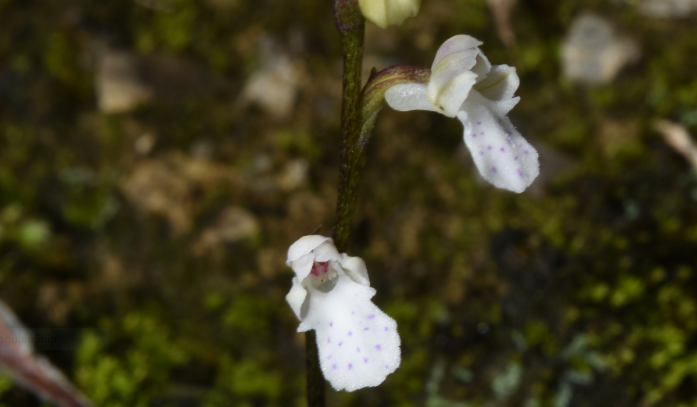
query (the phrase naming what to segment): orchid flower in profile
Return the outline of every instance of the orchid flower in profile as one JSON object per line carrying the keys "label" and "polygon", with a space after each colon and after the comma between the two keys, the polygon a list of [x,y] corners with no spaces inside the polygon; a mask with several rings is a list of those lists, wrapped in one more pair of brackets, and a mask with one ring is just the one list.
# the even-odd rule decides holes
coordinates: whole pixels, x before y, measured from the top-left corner
{"label": "orchid flower in profile", "polygon": [[352,391],[366,387],[373,387],[382,383],[387,375],[395,371],[400,363],[400,341],[395,320],[389,317],[370,301],[377,291],[370,287],[366,266],[362,259],[338,253],[331,238],[310,234],[299,239],[288,250],[287,264],[295,273],[292,288],[285,298],[300,321],[298,333],[314,329],[316,334],[321,370],[334,389]]}
{"label": "orchid flower in profile", "polygon": [[523,192],[539,174],[538,152],[520,135],[506,116],[521,98],[513,96],[519,85],[519,79],[514,67],[503,65],[492,66],[478,47],[483,43],[468,35],[458,35],[449,39],[439,48],[432,66],[431,76],[428,84],[418,83],[404,83],[393,86],[386,91],[385,100],[393,108],[400,111],[419,110],[435,111],[450,117],[456,117],[464,124],[464,140],[471,153],[478,170],[485,179],[497,187],[516,192]]}

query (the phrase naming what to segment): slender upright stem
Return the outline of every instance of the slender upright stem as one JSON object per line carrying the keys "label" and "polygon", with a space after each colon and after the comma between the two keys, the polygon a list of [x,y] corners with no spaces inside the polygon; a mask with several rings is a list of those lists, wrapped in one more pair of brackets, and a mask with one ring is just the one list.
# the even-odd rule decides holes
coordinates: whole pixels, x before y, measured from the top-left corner
{"label": "slender upright stem", "polygon": [[362,126],[360,100],[361,102],[361,73],[363,57],[364,19],[361,14],[357,0],[335,0],[335,16],[337,27],[341,33],[344,59],[343,64],[343,93],[341,122],[342,126],[341,161],[337,205],[337,219],[334,231],[334,241],[339,252],[345,252],[350,232],[357,199],[359,173],[362,155],[359,150],[358,142]]}
{"label": "slender upright stem", "polygon": [[325,407],[325,380],[319,366],[319,360],[316,339],[316,334],[314,330],[306,331],[306,358],[307,380],[307,397],[308,407]]}
{"label": "slender upright stem", "polygon": [[[345,251],[348,240],[357,197],[358,173],[361,154],[356,154],[362,125],[361,118],[361,73],[363,57],[364,22],[357,0],[335,0],[334,7],[336,24],[342,38],[343,58],[343,84],[341,122],[342,133],[341,150],[341,161],[337,210],[337,221],[334,231],[334,238],[337,249],[341,252]],[[306,335],[307,369],[307,391],[308,407],[325,407],[325,382],[319,363],[315,331],[308,331]]]}

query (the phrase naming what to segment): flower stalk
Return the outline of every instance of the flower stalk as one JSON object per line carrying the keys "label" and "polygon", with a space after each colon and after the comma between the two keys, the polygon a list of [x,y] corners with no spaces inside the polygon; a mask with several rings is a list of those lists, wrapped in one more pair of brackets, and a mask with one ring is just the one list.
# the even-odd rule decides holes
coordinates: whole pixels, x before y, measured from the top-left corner
{"label": "flower stalk", "polygon": [[419,83],[426,84],[431,76],[431,69],[423,67],[403,66],[390,66],[372,76],[363,90],[361,98],[361,131],[358,143],[358,155],[362,157],[369,140],[373,132],[375,124],[381,110],[385,103],[385,92],[391,87],[399,84],[410,83]]}
{"label": "flower stalk", "polygon": [[308,407],[325,407],[325,380],[322,372],[320,368],[318,351],[316,339],[316,333],[313,329],[305,333],[306,351],[307,392],[307,397]]}
{"label": "flower stalk", "polygon": [[342,252],[346,250],[356,203],[358,189],[359,167],[361,152],[357,149],[362,125],[360,104],[361,96],[361,73],[363,57],[364,26],[365,22],[359,7],[358,0],[335,0],[335,20],[342,39],[343,57],[342,103],[341,124],[342,131],[340,172],[337,205],[337,219],[333,237],[338,250]]}
{"label": "flower stalk", "polygon": [[[345,251],[348,240],[357,197],[358,169],[355,165],[355,149],[360,133],[360,119],[361,73],[363,57],[364,26],[365,21],[360,11],[358,0],[335,0],[334,5],[335,22],[340,33],[342,42],[343,62],[341,128],[341,157],[339,187],[337,203],[337,221],[334,231],[334,239],[340,251]],[[307,383],[307,391],[308,407],[325,407],[325,381],[319,362],[315,331],[311,330],[306,333]]]}

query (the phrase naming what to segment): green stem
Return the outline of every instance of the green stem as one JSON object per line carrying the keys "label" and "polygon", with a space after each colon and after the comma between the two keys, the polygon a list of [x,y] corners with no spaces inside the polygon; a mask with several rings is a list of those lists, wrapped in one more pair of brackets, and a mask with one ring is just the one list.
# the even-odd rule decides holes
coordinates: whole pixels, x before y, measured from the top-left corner
{"label": "green stem", "polygon": [[[341,252],[345,251],[356,201],[358,174],[354,158],[361,127],[361,112],[360,108],[361,90],[361,72],[363,56],[364,21],[357,0],[335,0],[334,6],[336,24],[341,35],[344,59],[343,64],[343,92],[341,122],[342,132],[340,176],[337,209],[337,224],[334,231],[334,238],[337,248]],[[306,335],[307,369],[307,391],[308,407],[325,407],[325,381],[319,363],[315,331],[308,331]]]}
{"label": "green stem", "polygon": [[362,155],[358,143],[362,126],[360,105],[361,97],[361,73],[363,57],[364,21],[359,8],[357,0],[335,0],[335,19],[342,38],[343,54],[343,93],[341,123],[342,130],[341,159],[337,205],[337,218],[333,236],[335,244],[339,252],[345,252],[349,238],[357,197],[359,173]]}
{"label": "green stem", "polygon": [[307,397],[308,407],[325,407],[325,380],[320,368],[318,352],[316,340],[316,334],[314,330],[306,331],[306,358],[307,380]]}

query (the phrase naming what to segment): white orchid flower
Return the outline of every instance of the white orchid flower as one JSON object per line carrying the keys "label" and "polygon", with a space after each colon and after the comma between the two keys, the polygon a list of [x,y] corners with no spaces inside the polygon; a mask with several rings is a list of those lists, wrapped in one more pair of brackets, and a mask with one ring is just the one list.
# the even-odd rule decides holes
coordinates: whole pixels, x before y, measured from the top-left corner
{"label": "white orchid flower", "polygon": [[389,317],[370,301],[377,291],[370,287],[366,266],[362,259],[338,253],[331,238],[317,235],[303,236],[289,248],[287,262],[296,275],[293,279],[293,286],[285,298],[300,321],[298,333],[314,329],[316,334],[320,363],[324,376],[336,390],[353,391],[360,388],[377,386],[384,381],[387,375],[395,371],[400,363],[400,341],[395,320]]}
{"label": "white orchid flower", "polygon": [[476,166],[483,177],[497,187],[521,193],[532,183],[539,173],[538,153],[518,132],[506,116],[521,98],[513,96],[520,83],[514,67],[503,65],[492,66],[478,47],[483,43],[468,35],[458,35],[447,40],[439,49],[435,58],[429,83],[408,83],[395,85],[386,91],[385,99],[390,106],[398,111],[421,110],[435,111],[450,117],[456,117],[464,124],[464,140],[472,155]]}

